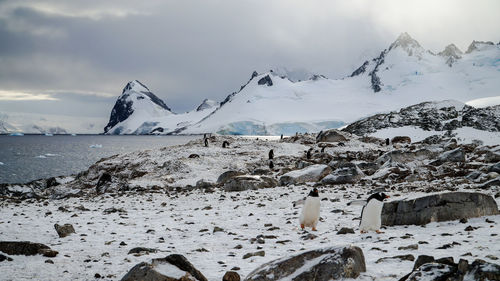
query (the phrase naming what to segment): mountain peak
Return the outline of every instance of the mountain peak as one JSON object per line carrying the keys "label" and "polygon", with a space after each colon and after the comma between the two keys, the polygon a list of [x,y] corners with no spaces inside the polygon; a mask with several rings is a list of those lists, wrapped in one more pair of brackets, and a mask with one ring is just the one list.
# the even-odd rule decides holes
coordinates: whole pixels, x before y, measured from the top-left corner
{"label": "mountain peak", "polygon": [[489,41],[478,41],[474,40],[469,46],[466,52],[466,54],[467,54],[479,49],[481,46],[482,45],[496,45],[493,42]]}
{"label": "mountain peak", "polygon": [[402,32],[394,42],[390,45],[389,50],[395,49],[395,48],[399,47],[401,48],[408,53],[409,56],[415,55],[417,56],[421,56],[421,54],[425,51],[418,42],[410,36],[407,32]]}
{"label": "mountain peak", "polygon": [[150,92],[150,91],[147,86],[144,85],[144,84],[137,80],[129,81],[122,91],[122,94],[126,92],[126,91],[130,91],[130,90],[138,92]]}
{"label": "mountain peak", "polygon": [[463,53],[457,46],[453,44],[450,44],[441,52],[437,54],[444,57],[452,57],[455,59],[460,59]]}
{"label": "mountain peak", "polygon": [[218,106],[219,103],[215,101],[208,99],[204,99],[201,104],[197,107],[196,111],[201,111],[206,109],[211,108]]}

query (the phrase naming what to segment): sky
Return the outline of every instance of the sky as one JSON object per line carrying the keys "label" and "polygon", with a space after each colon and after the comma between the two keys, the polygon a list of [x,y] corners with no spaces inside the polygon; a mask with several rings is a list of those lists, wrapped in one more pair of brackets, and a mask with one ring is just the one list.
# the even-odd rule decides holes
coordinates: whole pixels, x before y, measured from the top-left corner
{"label": "sky", "polygon": [[442,51],[447,44],[454,43],[464,52],[473,40],[500,41],[500,1],[494,0],[463,1],[459,0],[422,1],[390,0],[356,0],[344,1],[322,0],[297,1],[293,0],[201,0],[167,1],[148,0],[138,1],[121,0],[23,1],[0,0],[0,114],[31,116],[35,114],[67,116],[73,118],[92,118],[107,121],[114,103],[128,81],[137,79],[143,83],[175,112],[184,112],[196,108],[204,98],[220,101],[247,81],[253,71],[263,72],[276,67],[305,70],[332,78],[341,78],[348,75],[365,61],[376,56],[403,32],[407,32],[425,48],[435,52]]}

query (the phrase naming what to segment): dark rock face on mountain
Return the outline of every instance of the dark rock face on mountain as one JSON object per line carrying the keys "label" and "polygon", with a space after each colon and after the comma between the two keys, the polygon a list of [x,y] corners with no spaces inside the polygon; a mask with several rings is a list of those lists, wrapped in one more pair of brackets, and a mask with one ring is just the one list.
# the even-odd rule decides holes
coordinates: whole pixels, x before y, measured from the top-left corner
{"label": "dark rock face on mountain", "polygon": [[470,127],[481,130],[496,132],[500,132],[500,105],[483,108],[475,108],[467,105],[457,106],[446,103],[423,102],[419,104],[407,107],[402,109],[398,112],[393,112],[385,114],[379,114],[360,120],[349,125],[343,130],[357,135],[363,135],[375,132],[380,129],[389,128],[395,128],[407,126],[413,126],[429,131],[449,131],[464,127]]}
{"label": "dark rock face on mountain", "polygon": [[116,102],[112,110],[109,122],[104,129],[104,133],[106,133],[117,124],[125,120],[134,113],[133,105],[134,101],[131,97],[131,93],[136,93],[140,95],[136,99],[143,99],[148,98],[153,103],[168,111],[172,110],[159,98],[151,92],[149,90],[145,85],[138,81],[135,80],[128,83],[124,88],[121,95]]}
{"label": "dark rock face on mountain", "polygon": [[262,78],[258,81],[258,85],[263,85],[272,86],[273,84],[272,80],[269,75],[266,75],[266,76]]}

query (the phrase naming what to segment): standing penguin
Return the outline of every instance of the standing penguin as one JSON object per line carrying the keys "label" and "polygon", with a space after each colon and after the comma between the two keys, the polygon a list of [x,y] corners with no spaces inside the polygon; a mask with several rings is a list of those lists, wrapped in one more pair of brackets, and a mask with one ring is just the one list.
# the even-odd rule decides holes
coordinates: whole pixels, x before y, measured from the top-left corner
{"label": "standing penguin", "polygon": [[273,149],[271,149],[268,154],[270,160],[274,158],[274,153]]}
{"label": "standing penguin", "polygon": [[320,201],[318,189],[314,188],[309,194],[306,199],[299,218],[299,222],[302,230],[306,227],[312,227],[312,231],[316,231],[316,227],[319,220],[320,212]]}
{"label": "standing penguin", "polygon": [[382,192],[378,192],[373,194],[367,199],[367,203],[362,209],[360,225],[360,232],[365,233],[371,230],[380,233],[381,221],[381,214],[383,206],[383,200],[390,197]]}
{"label": "standing penguin", "polygon": [[207,137],[206,139],[205,137],[204,142],[205,147],[208,147],[209,142]]}

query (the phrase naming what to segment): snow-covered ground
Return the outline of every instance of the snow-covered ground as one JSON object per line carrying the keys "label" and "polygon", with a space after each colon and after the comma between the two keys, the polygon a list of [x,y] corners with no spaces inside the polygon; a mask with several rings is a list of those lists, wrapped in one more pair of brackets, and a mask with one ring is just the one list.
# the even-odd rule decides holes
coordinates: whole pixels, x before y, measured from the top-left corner
{"label": "snow-covered ground", "polygon": [[[358,229],[361,206],[346,204],[355,199],[366,199],[373,190],[384,186],[392,200],[429,195],[425,191],[436,189],[460,191],[475,191],[498,196],[498,188],[479,189],[464,179],[449,178],[408,182],[396,180],[389,184],[373,180],[370,185],[362,183],[328,186],[320,185],[321,217],[317,232],[299,230],[298,219],[301,206],[294,207],[292,202],[307,196],[312,184],[296,185],[238,192],[225,192],[222,188],[202,189],[169,189],[162,185],[179,186],[194,185],[201,179],[213,183],[222,172],[229,170],[248,171],[267,167],[267,151],[274,148],[276,167],[292,167],[300,158],[287,162],[288,157],[302,157],[309,146],[295,143],[249,138],[230,138],[218,136],[207,148],[198,140],[179,146],[131,153],[102,160],[91,168],[88,174],[79,176],[80,183],[72,177],[61,180],[56,189],[64,190],[65,184],[86,192],[77,197],[55,200],[0,200],[0,241],[28,241],[46,244],[60,253],[54,258],[50,258],[54,264],[46,263],[49,257],[9,255],[15,260],[0,262],[1,280],[93,280],[96,273],[108,279],[119,280],[137,263],[173,254],[182,254],[210,280],[220,280],[226,271],[234,269],[243,277],[263,263],[306,250],[330,246],[355,245],[363,250],[368,270],[360,276],[360,280],[397,280],[411,271],[414,262],[391,259],[377,262],[380,258],[411,254],[416,258],[423,253],[438,258],[451,256],[457,261],[462,258],[472,261],[478,258],[495,263],[500,256],[500,215],[469,219],[466,224],[456,221],[436,222],[421,226],[394,226],[383,229],[384,233],[360,234]],[[94,171],[107,168],[113,169],[113,178],[129,178],[127,169],[149,172],[141,177],[129,180],[130,191],[95,194]],[[354,137],[342,146],[326,147],[325,152],[339,157],[355,152],[366,153],[390,150],[394,148],[370,143],[364,143]],[[60,239],[54,228],[55,224],[72,223],[77,233]],[[135,256],[127,252],[136,247],[154,248],[159,252]],[[356,234],[336,235],[337,231],[343,227],[353,228]],[[244,254],[264,250],[266,255],[243,259]],[[219,144],[224,140],[230,140],[230,148],[222,149]],[[426,160],[418,160],[409,164],[422,165]],[[416,249],[399,249],[410,245],[418,245]],[[195,152],[200,158],[188,158]],[[464,230],[469,225],[473,227],[473,231]],[[452,247],[444,249],[437,249],[445,245]],[[181,165],[173,165],[176,158]],[[306,140],[315,136],[302,136]]]}
{"label": "snow-covered ground", "polygon": [[[360,280],[396,280],[412,270],[413,262],[394,259],[376,263],[380,258],[406,254],[417,256],[421,254],[431,255],[437,258],[452,256],[457,261],[462,258],[472,261],[477,258],[496,263],[492,258],[500,256],[500,215],[470,219],[465,225],[456,221],[433,223],[423,226],[401,226],[387,227],[382,234],[370,233],[360,235],[358,228],[361,206],[346,206],[347,202],[367,192],[358,188],[320,188],[321,198],[321,218],[317,232],[301,231],[298,226],[299,207],[292,207],[292,201],[301,199],[311,188],[303,185],[234,193],[219,191],[207,194],[199,191],[183,194],[148,193],[144,194],[132,193],[116,197],[105,195],[89,199],[73,198],[66,200],[40,202],[26,201],[19,203],[1,202],[0,236],[2,240],[29,241],[43,243],[58,251],[58,256],[52,259],[54,264],[44,263],[48,258],[41,256],[11,256],[15,261],[0,263],[3,280],[92,280],[95,273],[117,281],[136,264],[173,253],[185,255],[209,280],[220,280],[226,271],[238,267],[237,271],[243,277],[263,263],[301,251],[322,247],[353,244],[363,250],[367,265],[367,272],[362,274]],[[60,239],[54,229],[54,224],[72,223],[77,233]],[[134,247],[156,248],[160,252],[139,256],[126,253]],[[264,250],[266,256],[243,259],[244,254]],[[336,235],[341,227],[355,228],[356,234]],[[104,209],[113,208],[122,208],[125,212],[104,214]],[[252,239],[264,234],[264,244],[252,243]],[[398,250],[398,248],[418,244],[417,250]],[[307,232],[318,236],[311,240],[303,240]],[[463,230],[469,225],[479,228],[470,232]],[[437,248],[454,242],[454,247],[447,249]],[[391,197],[398,199],[405,194],[390,193]],[[223,231],[213,233],[214,227],[221,227]],[[80,210],[82,206],[90,210],[84,211]]]}

